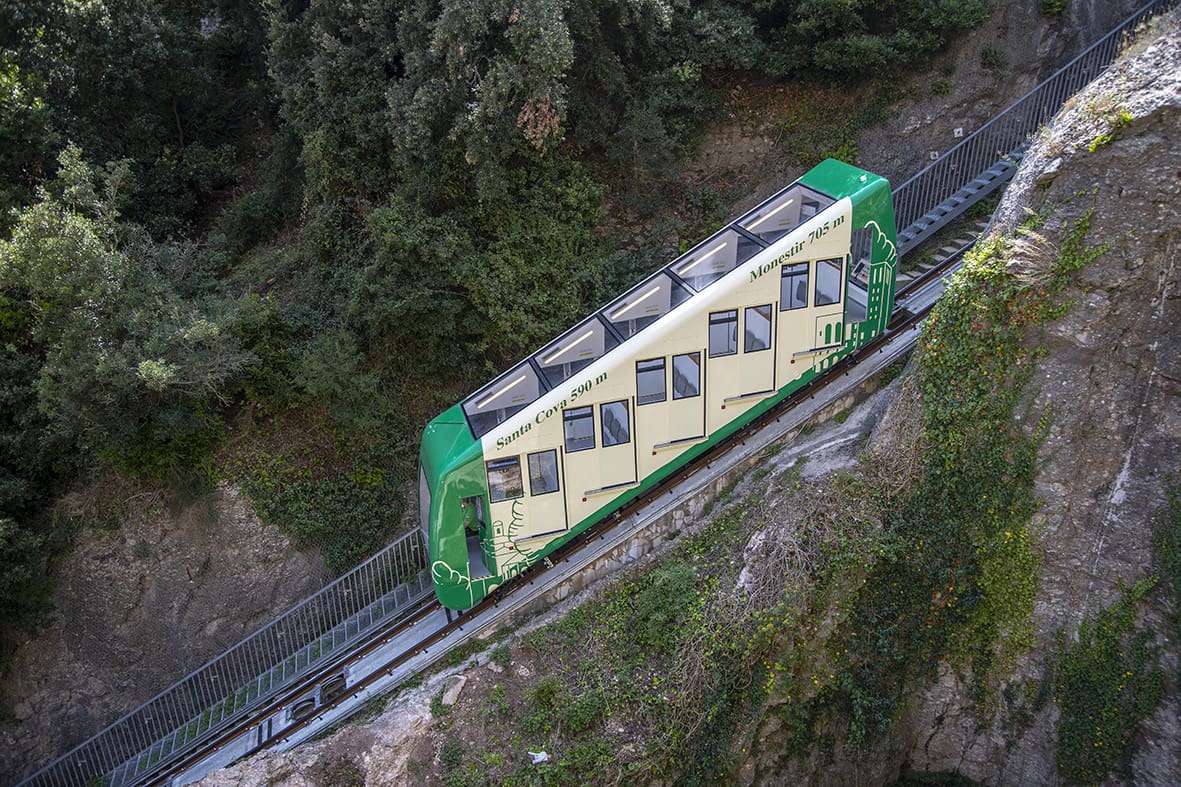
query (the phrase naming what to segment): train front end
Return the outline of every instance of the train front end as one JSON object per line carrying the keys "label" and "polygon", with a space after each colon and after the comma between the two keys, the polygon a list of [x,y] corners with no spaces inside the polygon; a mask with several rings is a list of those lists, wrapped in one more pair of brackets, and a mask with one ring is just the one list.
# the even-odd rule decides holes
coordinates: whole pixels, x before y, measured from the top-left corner
{"label": "train front end", "polygon": [[424,430],[420,452],[419,491],[420,524],[428,551],[428,558],[437,597],[444,606],[458,610],[470,608],[500,583],[487,556],[482,553],[480,532],[482,512],[487,510],[487,484],[480,444],[473,436],[458,404],[432,420]]}

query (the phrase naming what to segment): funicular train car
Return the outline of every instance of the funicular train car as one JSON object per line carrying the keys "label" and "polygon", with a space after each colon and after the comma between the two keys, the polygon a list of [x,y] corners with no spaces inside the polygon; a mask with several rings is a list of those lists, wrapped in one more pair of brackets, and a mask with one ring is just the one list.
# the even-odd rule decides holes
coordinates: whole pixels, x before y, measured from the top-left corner
{"label": "funicular train car", "polygon": [[890,187],[884,178],[830,159],[737,220],[729,224],[428,424],[420,452],[420,514],[438,599],[450,609],[464,609],[744,425],[886,328],[891,315],[897,258]]}

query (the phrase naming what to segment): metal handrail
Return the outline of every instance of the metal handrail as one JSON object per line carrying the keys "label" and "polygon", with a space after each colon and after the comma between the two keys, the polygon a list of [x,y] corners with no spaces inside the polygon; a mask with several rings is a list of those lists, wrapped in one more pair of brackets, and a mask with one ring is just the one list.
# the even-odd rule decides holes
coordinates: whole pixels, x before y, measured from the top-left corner
{"label": "metal handrail", "polygon": [[24,781],[26,785],[79,785],[105,774],[106,785],[127,784],[229,727],[317,667],[340,655],[378,626],[387,624],[429,595],[433,588],[420,532],[415,529],[218,656]]}
{"label": "metal handrail", "polygon": [[893,190],[896,222],[898,228],[909,228],[919,223],[932,207],[944,203],[969,186],[974,179],[1000,163],[1019,158],[1028,138],[1057,113],[1065,101],[1105,70],[1115,58],[1127,32],[1151,16],[1168,9],[1176,0],[1157,0],[1147,4],[1031,90],[933,162]]}
{"label": "metal handrail", "polygon": [[[22,785],[78,785],[102,776],[107,784],[124,784],[231,725],[320,664],[338,655],[369,632],[429,594],[431,585],[426,555],[419,532],[414,530],[250,636],[28,778]],[[897,226],[912,228],[935,206],[948,201],[980,175],[1020,150],[1030,136],[1056,113],[1066,99],[1102,72],[1117,55],[1122,35],[1149,16],[1169,8],[1176,0],[1152,1],[923,170],[893,190]]]}

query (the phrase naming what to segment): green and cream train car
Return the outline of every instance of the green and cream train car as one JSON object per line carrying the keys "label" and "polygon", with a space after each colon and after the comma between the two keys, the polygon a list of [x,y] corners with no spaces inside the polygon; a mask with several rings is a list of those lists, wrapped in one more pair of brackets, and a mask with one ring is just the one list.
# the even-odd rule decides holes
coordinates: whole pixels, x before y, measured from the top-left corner
{"label": "green and cream train car", "polygon": [[447,608],[464,609],[744,425],[886,328],[891,315],[897,258],[893,207],[888,183],[883,178],[829,159],[740,219],[734,221],[430,423],[425,429],[420,456],[420,507],[437,596]]}

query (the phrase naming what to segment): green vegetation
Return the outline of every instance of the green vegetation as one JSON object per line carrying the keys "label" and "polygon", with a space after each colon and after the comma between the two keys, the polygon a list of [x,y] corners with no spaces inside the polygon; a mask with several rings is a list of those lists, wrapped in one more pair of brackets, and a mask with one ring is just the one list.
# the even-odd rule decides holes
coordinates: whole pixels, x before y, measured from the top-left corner
{"label": "green vegetation", "polygon": [[1105,117],[1106,123],[1106,129],[1094,137],[1087,147],[1088,152],[1093,152],[1111,142],[1117,131],[1130,123],[1134,117],[1129,111],[1121,109],[1114,111]]}
{"label": "green vegetation", "polygon": [[793,85],[789,91],[790,113],[781,123],[778,143],[789,159],[798,165],[810,167],[827,158],[833,158],[855,164],[858,154],[856,138],[862,131],[885,121],[889,116],[889,105],[899,98],[897,87],[881,83],[856,93],[828,90],[818,85]]}
{"label": "green vegetation", "polygon": [[1008,58],[1004,50],[994,44],[990,43],[984,45],[981,50],[980,57],[980,61],[982,66],[989,70],[1003,73],[1008,65]]}
{"label": "green vegetation", "polygon": [[[1037,441],[1052,414],[1028,414],[1019,407],[1039,354],[1022,343],[1026,328],[1063,314],[1067,277],[1105,249],[1085,246],[1089,215],[1063,228],[1057,248],[1036,231],[1045,222],[1037,220],[1015,237],[993,240],[973,253],[928,322],[912,378],[923,394],[923,465],[910,480],[872,457],[817,491],[791,472],[775,479],[776,503],[757,502],[719,513],[697,534],[680,537],[663,561],[525,640],[546,666],[519,731],[533,744],[564,750],[611,734],[604,721],[634,733],[644,746],[605,760],[602,772],[619,779],[673,778],[680,785],[730,781],[739,753],[764,744],[793,757],[823,756],[841,742],[844,752],[869,752],[894,723],[909,688],[930,678],[931,665],[945,663],[971,677],[972,697],[988,709],[1000,700],[996,688],[1011,672],[1016,656],[1032,645],[1032,609],[1039,563],[1030,530]],[[1143,672],[1146,687],[1152,681],[1145,654],[1128,651],[1119,669]],[[1107,736],[1126,737],[1129,715],[1121,711]],[[582,773],[563,771],[557,783],[576,783]],[[1153,697],[1145,692],[1133,707],[1145,708]],[[1035,689],[1025,704],[1046,701]],[[953,774],[936,783],[966,783]],[[766,740],[767,724],[779,731]]]}
{"label": "green vegetation", "polygon": [[[681,6],[652,2],[492,4],[476,13],[463,2],[336,4],[319,0],[291,7],[224,0],[200,7],[143,0],[113,5],[35,1],[0,6],[0,369],[6,384],[0,388],[0,628],[33,627],[44,618],[49,566],[73,532],[53,502],[93,467],[197,493],[224,479],[244,488],[262,514],[341,571],[397,532],[413,468],[417,431],[428,417],[649,270],[663,241],[710,230],[732,196],[681,182],[677,173],[736,78],[790,85],[803,78],[845,81],[918,62],[988,14],[983,1],[906,0]],[[853,134],[883,112],[888,96],[841,115],[831,137],[810,143],[794,155],[856,157]],[[807,111],[823,122],[824,102]]]}
{"label": "green vegetation", "polygon": [[1039,10],[1045,16],[1059,16],[1063,14],[1067,6],[1067,0],[1039,0]]}
{"label": "green vegetation", "polygon": [[1165,690],[1164,671],[1155,665],[1159,648],[1150,644],[1155,634],[1136,625],[1136,605],[1157,583],[1156,577],[1151,577],[1126,590],[1115,602],[1080,624],[1077,641],[1065,646],[1058,669],[1054,698],[1062,712],[1058,725],[1057,763],[1060,771],[1069,783],[1096,784],[1104,781],[1117,766],[1130,762],[1134,737],[1141,722],[1154,711]]}
{"label": "green vegetation", "polygon": [[1161,565],[1161,573],[1173,595],[1175,612],[1173,622],[1175,636],[1181,636],[1181,597],[1181,486],[1174,485],[1167,490],[1169,508],[1163,519],[1156,542],[1156,549]]}

